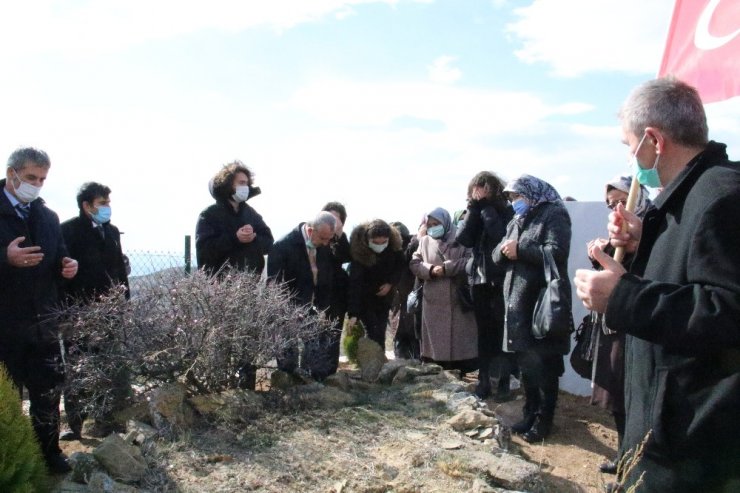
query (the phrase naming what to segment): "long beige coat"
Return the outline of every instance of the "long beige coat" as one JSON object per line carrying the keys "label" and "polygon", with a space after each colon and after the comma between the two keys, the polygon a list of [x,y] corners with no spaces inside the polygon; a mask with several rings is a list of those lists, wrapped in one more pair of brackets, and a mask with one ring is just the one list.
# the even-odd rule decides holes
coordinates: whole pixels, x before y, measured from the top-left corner
{"label": "long beige coat", "polygon": [[[421,355],[436,361],[456,361],[476,358],[478,354],[477,345],[477,328],[473,311],[463,312],[460,307],[456,290],[457,283],[465,279],[465,264],[472,254],[471,250],[453,241],[447,243],[424,235],[410,263],[410,269],[416,276],[424,281],[422,311]],[[436,265],[444,265],[445,277],[430,279],[430,269]]]}

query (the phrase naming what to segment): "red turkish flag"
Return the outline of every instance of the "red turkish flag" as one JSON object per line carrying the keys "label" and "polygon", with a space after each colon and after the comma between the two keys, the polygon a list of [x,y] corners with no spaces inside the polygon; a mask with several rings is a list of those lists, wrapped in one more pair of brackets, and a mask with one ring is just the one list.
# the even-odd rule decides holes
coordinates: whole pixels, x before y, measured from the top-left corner
{"label": "red turkish flag", "polygon": [[740,0],[676,0],[672,20],[660,69],[658,76],[672,75],[697,88],[703,102],[707,103],[719,101],[740,95]]}

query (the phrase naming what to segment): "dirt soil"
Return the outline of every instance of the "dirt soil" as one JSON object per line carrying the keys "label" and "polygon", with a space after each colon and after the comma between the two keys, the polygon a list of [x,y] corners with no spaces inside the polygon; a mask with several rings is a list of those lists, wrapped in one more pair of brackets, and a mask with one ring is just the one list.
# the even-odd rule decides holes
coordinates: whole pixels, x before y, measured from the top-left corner
{"label": "dirt soil", "polygon": [[[267,412],[240,428],[204,426],[193,429],[175,442],[159,441],[159,480],[149,484],[151,489],[162,491],[209,492],[257,491],[262,492],[430,492],[480,491],[481,479],[466,468],[464,456],[456,455],[466,450],[496,452],[496,448],[453,431],[443,422],[451,416],[444,404],[431,398],[431,391],[410,395],[402,388],[384,387],[366,392],[357,405],[330,409],[307,409],[279,413]],[[511,453],[518,454],[540,466],[542,474],[541,492],[599,492],[612,477],[599,473],[597,465],[615,454],[616,434],[611,417],[603,410],[590,406],[587,398],[561,393],[556,414],[554,432],[544,443],[532,445],[514,436]],[[508,425],[520,418],[522,393],[516,391],[517,400],[498,405],[491,400],[487,403]],[[61,442],[66,453],[92,450],[101,440],[85,436],[81,442]],[[467,379],[472,390],[475,380]]]}

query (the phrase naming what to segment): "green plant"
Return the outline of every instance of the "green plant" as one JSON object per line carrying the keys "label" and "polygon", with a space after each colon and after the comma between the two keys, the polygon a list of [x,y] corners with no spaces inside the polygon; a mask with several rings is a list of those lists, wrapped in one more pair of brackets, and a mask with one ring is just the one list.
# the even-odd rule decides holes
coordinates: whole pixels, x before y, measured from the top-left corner
{"label": "green plant", "polygon": [[344,335],[342,344],[344,352],[350,362],[356,363],[357,359],[358,340],[363,337],[365,333],[364,327],[361,321],[357,320],[352,326],[347,318],[344,323]]}
{"label": "green plant", "polygon": [[45,464],[33,429],[29,418],[23,414],[21,402],[18,391],[11,382],[4,365],[0,364],[0,491],[18,493],[48,491],[49,487]]}

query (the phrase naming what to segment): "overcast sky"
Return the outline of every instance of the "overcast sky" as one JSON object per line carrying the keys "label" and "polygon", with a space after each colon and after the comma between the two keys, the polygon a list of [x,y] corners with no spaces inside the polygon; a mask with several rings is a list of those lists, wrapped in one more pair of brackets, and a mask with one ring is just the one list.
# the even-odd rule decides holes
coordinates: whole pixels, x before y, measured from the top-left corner
{"label": "overcast sky", "polygon": [[[7,156],[18,146],[33,145],[48,151],[53,165],[42,195],[63,220],[76,214],[75,192],[82,182],[94,180],[112,187],[113,222],[124,232],[124,249],[181,250],[183,235],[193,234],[198,213],[212,202],[206,183],[222,164],[238,158],[251,167],[264,194],[249,203],[261,213],[277,238],[303,220],[311,218],[327,200],[346,203],[350,225],[376,217],[403,221],[414,230],[422,214],[439,205],[453,211],[463,207],[468,180],[479,170],[493,170],[507,180],[527,172],[551,182],[561,193],[582,200],[602,200],[605,180],[628,169],[626,148],[621,144],[616,112],[631,88],[657,74],[673,5],[672,0],[560,1],[426,0],[271,0],[266,2],[167,0],[63,1],[5,2],[0,9],[0,155]],[[711,138],[728,143],[731,158],[740,159],[740,98],[707,106]]]}

